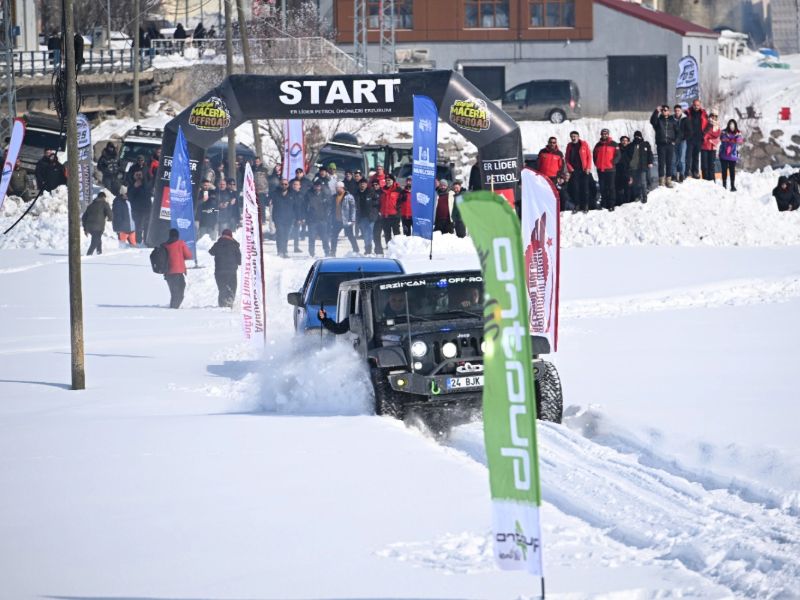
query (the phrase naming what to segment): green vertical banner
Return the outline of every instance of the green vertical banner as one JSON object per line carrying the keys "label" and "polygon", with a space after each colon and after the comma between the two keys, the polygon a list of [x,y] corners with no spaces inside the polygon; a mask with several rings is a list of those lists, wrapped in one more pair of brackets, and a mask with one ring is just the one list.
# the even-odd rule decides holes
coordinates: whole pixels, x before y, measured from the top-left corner
{"label": "green vertical banner", "polygon": [[535,393],[528,319],[528,301],[525,274],[525,265],[520,242],[521,231],[518,217],[505,199],[488,191],[465,194],[458,206],[478,253],[484,278],[484,337],[485,341],[484,362],[483,413],[485,445],[489,472],[493,515],[494,554],[500,569],[526,570],[535,575],[543,576],[539,511],[541,503],[536,432]]}

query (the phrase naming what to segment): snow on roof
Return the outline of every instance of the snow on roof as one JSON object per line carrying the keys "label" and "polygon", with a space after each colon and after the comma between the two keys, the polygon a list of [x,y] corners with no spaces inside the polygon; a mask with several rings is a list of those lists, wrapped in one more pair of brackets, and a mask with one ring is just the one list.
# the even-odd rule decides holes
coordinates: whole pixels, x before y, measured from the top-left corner
{"label": "snow on roof", "polygon": [[676,32],[683,36],[697,36],[718,38],[719,34],[714,31],[673,15],[663,12],[647,8],[635,3],[623,0],[595,0],[597,3],[663,28]]}

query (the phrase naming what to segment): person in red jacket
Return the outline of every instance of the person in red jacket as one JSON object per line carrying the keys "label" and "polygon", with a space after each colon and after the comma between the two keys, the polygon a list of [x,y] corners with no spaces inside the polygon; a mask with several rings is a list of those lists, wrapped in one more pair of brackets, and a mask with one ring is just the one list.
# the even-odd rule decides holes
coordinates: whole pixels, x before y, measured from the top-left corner
{"label": "person in red jacket", "polygon": [[378,181],[382,189],[386,184],[386,174],[382,165],[377,165],[375,171],[369,178],[369,185],[371,186],[374,181]]}
{"label": "person in red jacket", "polygon": [[610,211],[614,211],[616,203],[615,192],[615,170],[619,155],[619,151],[618,144],[611,138],[609,130],[605,128],[601,130],[600,139],[595,146],[593,152],[593,158],[598,175],[598,179],[603,207]]}
{"label": "person in red jacket", "polygon": [[401,190],[400,201],[400,206],[402,226],[403,235],[410,236],[412,231],[413,220],[412,211],[412,177],[407,177],[405,187]]}
{"label": "person in red jacket", "polygon": [[540,150],[537,160],[537,170],[545,176],[548,177],[555,183],[558,176],[566,174],[566,164],[563,152],[558,148],[557,139],[554,137],[549,138],[546,146]]}
{"label": "person in red jacket", "polygon": [[581,139],[578,131],[571,131],[570,136],[571,142],[566,146],[565,159],[567,169],[570,174],[569,184],[570,188],[570,195],[576,208],[573,212],[580,210],[588,212],[590,199],[589,186],[589,180],[591,176],[592,162],[591,152],[587,142]]}
{"label": "person in red jacket", "polygon": [[400,231],[400,215],[398,203],[401,191],[395,181],[394,175],[389,174],[385,174],[385,180],[380,199],[380,214],[384,238],[387,246],[393,235],[399,235]]}
{"label": "person in red jacket", "polygon": [[169,232],[168,240],[162,245],[167,251],[169,268],[164,276],[169,288],[170,294],[170,308],[178,309],[183,301],[186,283],[185,278],[186,271],[185,260],[191,259],[192,255],[188,247],[184,241],[180,239],[179,231],[173,227]]}

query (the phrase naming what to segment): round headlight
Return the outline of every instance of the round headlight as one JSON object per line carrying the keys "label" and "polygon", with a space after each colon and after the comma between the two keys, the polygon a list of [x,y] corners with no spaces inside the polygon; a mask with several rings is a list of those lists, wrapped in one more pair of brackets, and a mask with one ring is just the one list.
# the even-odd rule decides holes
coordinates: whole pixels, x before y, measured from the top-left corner
{"label": "round headlight", "polygon": [[485,353],[486,351],[486,340],[482,341],[480,347],[481,353]]}
{"label": "round headlight", "polygon": [[442,355],[446,358],[450,359],[456,357],[457,353],[457,347],[454,343],[450,342],[445,342],[442,347]]}
{"label": "round headlight", "polygon": [[411,353],[413,357],[419,358],[423,357],[427,352],[427,346],[425,342],[419,340],[412,343],[411,348]]}

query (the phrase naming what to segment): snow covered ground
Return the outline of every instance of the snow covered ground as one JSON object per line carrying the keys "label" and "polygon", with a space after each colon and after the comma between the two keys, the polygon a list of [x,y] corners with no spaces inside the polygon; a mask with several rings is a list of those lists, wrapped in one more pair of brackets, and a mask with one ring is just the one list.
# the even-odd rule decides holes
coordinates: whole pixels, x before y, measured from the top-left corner
{"label": "snow covered ground", "polygon": [[[268,344],[262,356],[242,344],[237,312],[218,308],[207,239],[200,242],[200,268],[190,270],[186,304],[178,311],[168,310],[166,283],[150,271],[146,250],[119,249],[108,235],[104,255],[83,258],[87,391],[71,392],[64,199],[59,193],[0,246],[0,598],[140,599],[327,598],[534,598],[539,581],[523,574],[497,571],[491,560],[489,495],[481,423],[467,424],[441,444],[390,419],[371,416],[369,387],[358,359],[341,347],[321,347],[315,335],[296,343],[285,293],[299,288],[311,261],[304,253],[282,261],[267,242]],[[795,384],[800,328],[800,229],[796,214],[779,214],[767,198],[777,174],[742,174],[742,190],[735,196],[700,181],[652,193],[648,204],[622,207],[614,213],[565,214],[560,352],[554,357],[564,382],[567,416],[563,425],[540,424],[544,543],[548,596],[558,598],[800,598],[800,463],[796,433],[799,414]],[[471,241],[436,235],[433,262],[418,240],[399,238],[390,249],[411,271],[477,267]],[[11,198],[0,213],[0,226],[10,222],[19,207]]]}

